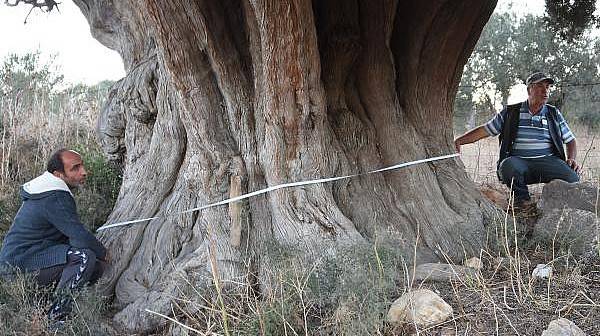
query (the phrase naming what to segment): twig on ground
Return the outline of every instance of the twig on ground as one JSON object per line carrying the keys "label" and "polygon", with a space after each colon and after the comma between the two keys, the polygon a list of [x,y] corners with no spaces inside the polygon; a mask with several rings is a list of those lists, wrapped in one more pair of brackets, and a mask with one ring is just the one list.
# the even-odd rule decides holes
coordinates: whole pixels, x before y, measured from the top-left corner
{"label": "twig on ground", "polygon": [[503,296],[504,304],[506,308],[512,311],[516,310],[519,308],[510,307],[507,302],[507,287],[505,286],[503,286]]}

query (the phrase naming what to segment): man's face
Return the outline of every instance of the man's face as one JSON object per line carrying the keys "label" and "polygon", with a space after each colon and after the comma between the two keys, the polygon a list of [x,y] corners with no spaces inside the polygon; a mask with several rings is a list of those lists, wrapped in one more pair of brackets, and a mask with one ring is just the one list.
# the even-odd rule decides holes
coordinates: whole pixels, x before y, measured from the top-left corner
{"label": "man's face", "polygon": [[529,99],[533,101],[541,101],[546,102],[548,99],[549,95],[549,91],[551,87],[550,83],[546,81],[542,81],[544,82],[541,82],[530,85],[528,92],[529,96]]}
{"label": "man's face", "polygon": [[82,185],[85,181],[87,174],[82,160],[80,155],[73,151],[67,151],[62,153],[62,160],[64,167],[64,172],[55,171],[54,175],[60,178],[71,188],[77,188]]}

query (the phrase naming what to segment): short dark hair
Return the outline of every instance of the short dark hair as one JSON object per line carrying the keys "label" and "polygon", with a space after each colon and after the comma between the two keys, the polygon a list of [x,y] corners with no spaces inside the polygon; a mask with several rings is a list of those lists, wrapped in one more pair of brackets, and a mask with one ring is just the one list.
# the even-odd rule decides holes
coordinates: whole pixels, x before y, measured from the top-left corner
{"label": "short dark hair", "polygon": [[57,171],[64,173],[64,164],[62,160],[62,154],[67,151],[69,150],[65,148],[61,148],[52,153],[47,163],[47,169],[46,169],[49,173],[53,173]]}

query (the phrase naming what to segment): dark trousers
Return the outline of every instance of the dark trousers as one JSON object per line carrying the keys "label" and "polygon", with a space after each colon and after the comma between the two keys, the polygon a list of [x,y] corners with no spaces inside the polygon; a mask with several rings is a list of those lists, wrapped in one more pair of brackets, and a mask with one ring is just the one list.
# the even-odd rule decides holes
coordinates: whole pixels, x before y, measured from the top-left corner
{"label": "dark trousers", "polygon": [[537,158],[526,159],[512,156],[503,160],[500,164],[498,170],[498,174],[502,182],[514,191],[514,195],[515,203],[529,200],[530,196],[527,185],[531,184],[551,182],[551,180],[558,179],[571,183],[579,181],[579,177],[575,171],[569,167],[565,161],[555,156],[549,156]]}
{"label": "dark trousers", "polygon": [[48,313],[49,318],[53,320],[58,319],[63,319],[71,312],[71,292],[81,288],[89,284],[93,284],[99,280],[103,273],[106,267],[106,262],[97,259],[95,254],[92,250],[86,249],[71,248],[67,253],[67,263],[39,270],[35,277],[36,281],[43,286],[48,286],[56,283],[56,297]]}

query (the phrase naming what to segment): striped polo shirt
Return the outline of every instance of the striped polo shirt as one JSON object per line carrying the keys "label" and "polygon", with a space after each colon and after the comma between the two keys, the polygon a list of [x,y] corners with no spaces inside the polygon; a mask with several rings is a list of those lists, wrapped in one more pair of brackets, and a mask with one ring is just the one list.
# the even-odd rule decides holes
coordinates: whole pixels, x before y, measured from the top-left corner
{"label": "striped polo shirt", "polygon": [[[520,112],[520,119],[515,141],[512,150],[512,155],[524,158],[535,158],[553,155],[553,148],[552,139],[549,130],[548,108],[545,104],[538,114],[534,115],[530,114],[528,103],[522,102]],[[484,125],[484,128],[490,136],[495,136],[501,133],[508,112],[506,106],[502,111]],[[571,142],[575,138],[563,116],[558,109],[556,109],[557,121],[560,126],[561,137],[564,144]]]}

